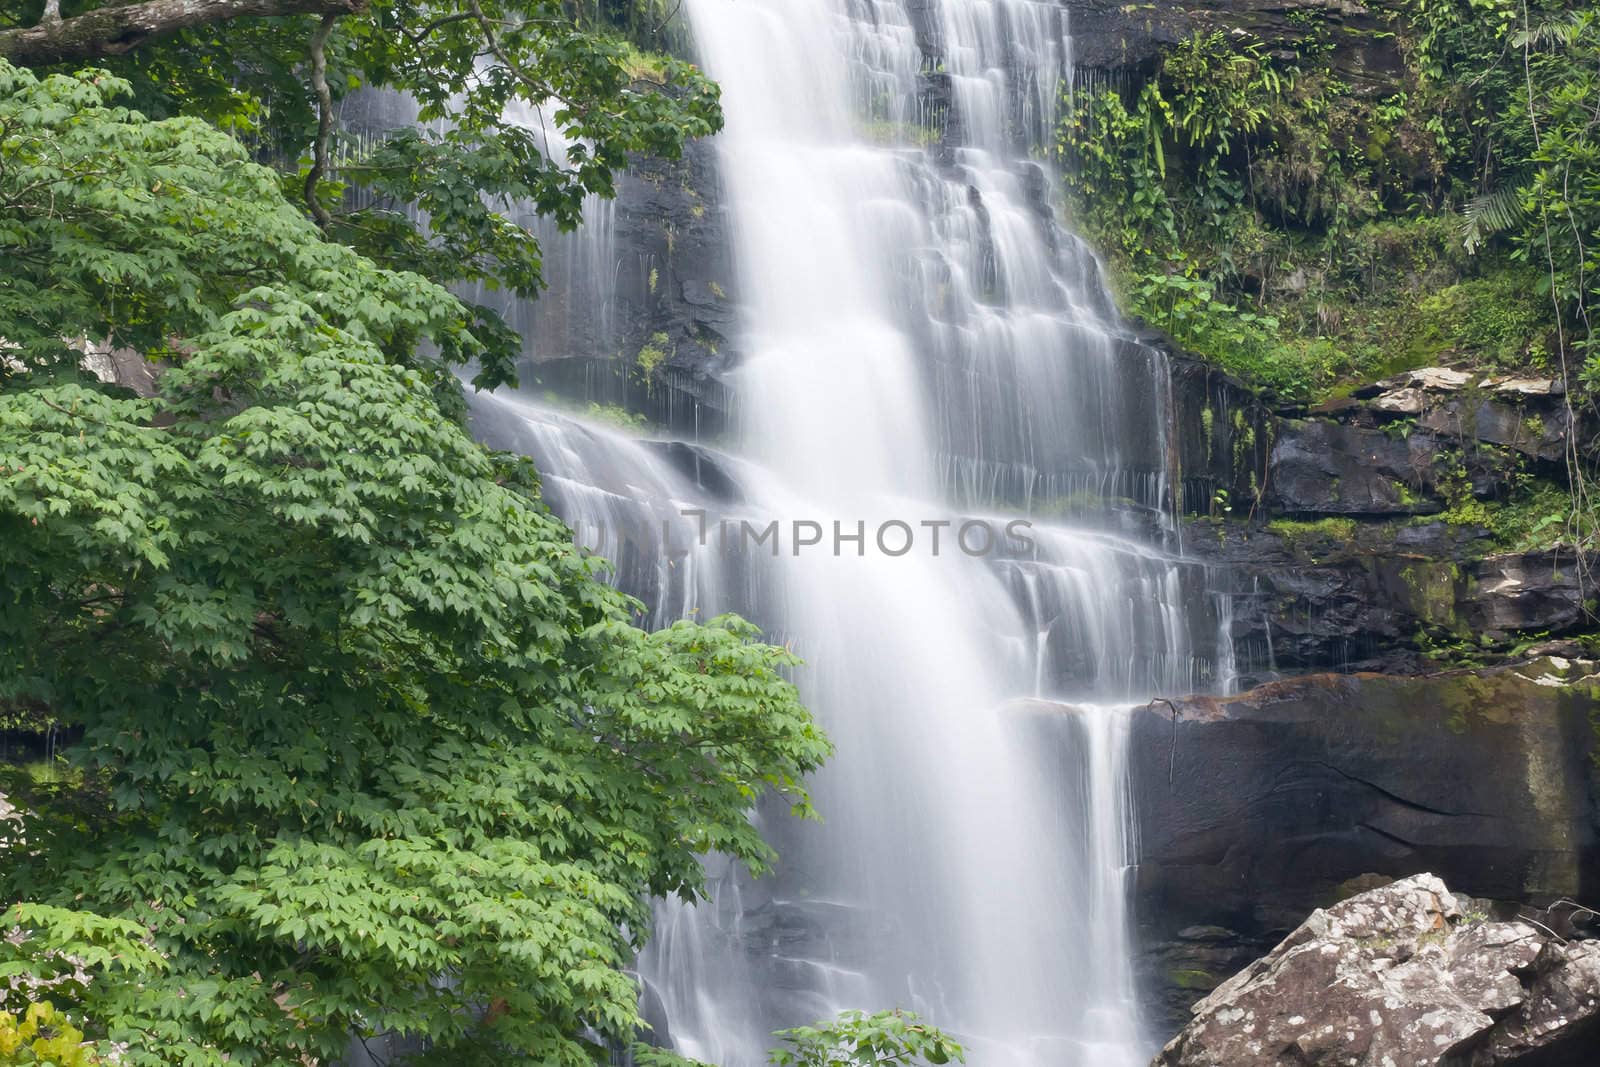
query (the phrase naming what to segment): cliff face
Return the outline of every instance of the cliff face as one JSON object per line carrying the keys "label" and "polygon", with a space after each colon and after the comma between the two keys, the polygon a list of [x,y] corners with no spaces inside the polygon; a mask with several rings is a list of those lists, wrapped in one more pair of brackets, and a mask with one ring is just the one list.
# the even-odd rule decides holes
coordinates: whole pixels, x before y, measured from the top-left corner
{"label": "cliff face", "polygon": [[[1593,625],[1588,559],[1552,544],[1563,529],[1565,461],[1569,440],[1594,433],[1567,404],[1558,382],[1427,368],[1363,388],[1321,410],[1278,415],[1227,383],[1218,392],[1232,401],[1232,411],[1201,412],[1209,431],[1183,453],[1200,468],[1186,468],[1186,502],[1194,513],[1226,486],[1228,511],[1214,507],[1190,523],[1185,549],[1229,574],[1236,600],[1232,625],[1246,684],[1284,672],[1315,670],[1416,671],[1450,645],[1462,655],[1496,656],[1521,646],[1586,634]],[[1525,487],[1542,479],[1546,490],[1529,498]],[[1242,471],[1240,456],[1260,465]]]}
{"label": "cliff face", "polygon": [[736,321],[739,297],[713,142],[702,140],[687,144],[682,160],[635,158],[621,180],[612,210],[606,275],[593,280],[593,286],[568,288],[561,296],[577,305],[565,317],[569,326],[560,343],[530,350],[524,384],[619,407],[643,416],[677,436],[693,439],[717,436],[727,427],[731,399],[721,377],[738,362]]}

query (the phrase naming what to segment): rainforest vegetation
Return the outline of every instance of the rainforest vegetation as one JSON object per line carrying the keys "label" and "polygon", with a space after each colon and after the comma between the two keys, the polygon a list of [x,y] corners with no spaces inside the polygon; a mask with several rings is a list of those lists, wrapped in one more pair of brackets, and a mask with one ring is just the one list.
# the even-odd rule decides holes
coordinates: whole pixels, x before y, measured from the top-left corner
{"label": "rainforest vegetation", "polygon": [[1358,84],[1329,62],[1346,30],[1311,8],[1295,12],[1296,39],[1271,45],[1246,32],[1199,32],[1167,52],[1143,84],[1082,89],[1068,95],[1058,145],[1075,214],[1107,255],[1127,306],[1186,345],[1290,401],[1323,397],[1340,382],[1439,362],[1466,363],[1487,371],[1531,370],[1570,378],[1573,386],[1600,380],[1600,354],[1590,328],[1600,279],[1600,19],[1588,5],[1557,0],[1407,0],[1373,7],[1386,18],[1406,68],[1383,85]]}

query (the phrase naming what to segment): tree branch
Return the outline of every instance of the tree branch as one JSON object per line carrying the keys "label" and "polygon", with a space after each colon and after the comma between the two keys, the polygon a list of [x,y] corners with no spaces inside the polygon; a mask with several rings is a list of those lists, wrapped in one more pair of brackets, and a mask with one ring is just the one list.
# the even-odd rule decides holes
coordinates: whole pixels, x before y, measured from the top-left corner
{"label": "tree branch", "polygon": [[70,18],[48,18],[31,27],[0,32],[0,58],[28,67],[86,60],[124,54],[151,40],[195,26],[237,18],[309,14],[336,15],[364,11],[368,0],[147,0],[141,3],[96,9]]}
{"label": "tree branch", "polygon": [[331,223],[331,217],[318,198],[317,185],[329,167],[329,143],[332,131],[333,119],[331,92],[326,77],[325,46],[337,18],[336,14],[325,15],[310,41],[311,81],[318,102],[319,122],[314,148],[313,161],[305,180],[304,196],[311,213],[319,226],[325,231]]}

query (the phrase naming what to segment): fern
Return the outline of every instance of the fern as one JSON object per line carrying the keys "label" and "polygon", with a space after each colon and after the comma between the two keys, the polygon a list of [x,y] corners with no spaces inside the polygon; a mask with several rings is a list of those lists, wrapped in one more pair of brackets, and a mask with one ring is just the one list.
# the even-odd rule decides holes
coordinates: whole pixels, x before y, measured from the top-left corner
{"label": "fern", "polygon": [[1513,229],[1527,216],[1521,181],[1508,180],[1496,188],[1472,198],[1464,207],[1462,222],[1462,240],[1467,253],[1474,254],[1491,237]]}
{"label": "fern", "polygon": [[1515,33],[1511,39],[1512,46],[1517,49],[1563,48],[1571,46],[1583,33],[1593,20],[1593,14],[1574,11],[1554,12],[1548,17],[1532,24],[1525,30]]}

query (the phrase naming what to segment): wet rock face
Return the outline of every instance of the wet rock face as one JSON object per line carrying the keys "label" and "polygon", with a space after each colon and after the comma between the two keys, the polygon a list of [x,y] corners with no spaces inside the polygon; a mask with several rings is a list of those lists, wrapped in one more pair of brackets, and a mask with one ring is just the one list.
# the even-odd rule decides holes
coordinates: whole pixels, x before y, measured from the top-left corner
{"label": "wet rock face", "polygon": [[1595,595],[1570,549],[1497,553],[1485,530],[1433,521],[1415,525],[1334,522],[1297,525],[1194,524],[1185,532],[1185,550],[1224,577],[1233,594],[1231,625],[1239,670],[1247,685],[1293,672],[1328,670],[1415,672],[1425,669],[1420,632],[1454,633],[1478,647],[1484,639],[1508,648],[1518,633],[1543,633],[1554,639],[1592,625],[1584,603]]}
{"label": "wet rock face", "polygon": [[1600,897],[1600,739],[1590,715],[1600,716],[1597,665],[1549,658],[1516,667],[1414,678],[1373,675],[1317,675],[1273,683],[1232,698],[1195,697],[1155,703],[1136,714],[1129,750],[1140,837],[1135,901],[1140,967],[1156,1027],[1176,1029],[1193,999],[1290,930],[1313,908],[1329,905],[1379,875],[1390,879],[1432,869],[1464,892],[1501,900]]}
{"label": "wet rock face", "polygon": [[1271,455],[1269,495],[1281,511],[1304,514],[1365,515],[1423,514],[1442,510],[1440,504],[1425,492],[1435,489],[1437,480],[1434,463],[1440,449],[1430,435],[1390,436],[1380,430],[1319,420],[1286,420],[1281,423]]}
{"label": "wet rock face", "polygon": [[[1366,400],[1365,409],[1375,420],[1395,416],[1414,416],[1420,429],[1444,438],[1502,447],[1543,463],[1561,463],[1567,450],[1571,415],[1565,403],[1565,389],[1558,379],[1503,376],[1481,376],[1449,368],[1432,367],[1419,369],[1363,388],[1352,395],[1352,401]],[[1345,414],[1360,413],[1363,406],[1356,402],[1341,409]]]}
{"label": "wet rock face", "polygon": [[1472,900],[1455,897],[1438,877],[1423,873],[1361,894],[1313,914],[1268,954],[1248,966],[1194,1006],[1192,1021],[1157,1055],[1152,1067],[1264,1067],[1268,1065],[1390,1067],[1470,1067],[1593,1064],[1600,1045],[1600,942],[1565,942],[1524,921],[1492,921]]}
{"label": "wet rock face", "polygon": [[[1573,419],[1558,381],[1479,376],[1448,368],[1424,368],[1366,387],[1316,412],[1277,415],[1233,381],[1169,351],[1174,397],[1171,422],[1172,466],[1182,473],[1182,508],[1192,517],[1184,534],[1185,553],[1208,562],[1233,601],[1230,628],[1246,684],[1290,672],[1324,670],[1418,671],[1429,642],[1507,649],[1526,633],[1561,638],[1592,627],[1593,590],[1586,590],[1586,572],[1596,561],[1578,561],[1571,550],[1502,551],[1490,531],[1461,520],[1480,502],[1490,510],[1514,498],[1532,477],[1562,484]],[[1597,431],[1580,419],[1575,436],[1585,441]]]}
{"label": "wet rock face", "polygon": [[1276,420],[1264,494],[1268,505],[1283,513],[1380,517],[1437,513],[1445,507],[1449,479],[1464,476],[1472,495],[1485,500],[1502,497],[1519,468],[1559,473],[1568,447],[1571,418],[1558,382],[1543,379],[1483,378],[1448,368],[1424,368],[1365,388],[1352,396],[1324,406],[1314,417]]}
{"label": "wet rock face", "polygon": [[[619,179],[602,275],[554,285],[525,311],[544,317],[558,316],[565,329],[558,346],[532,344],[523,373],[524,385],[638,412],[678,436],[709,438],[726,428],[732,399],[721,376],[737,362],[738,292],[713,140],[688,141],[680,161],[635,156]],[[512,318],[527,336],[539,333]]]}

